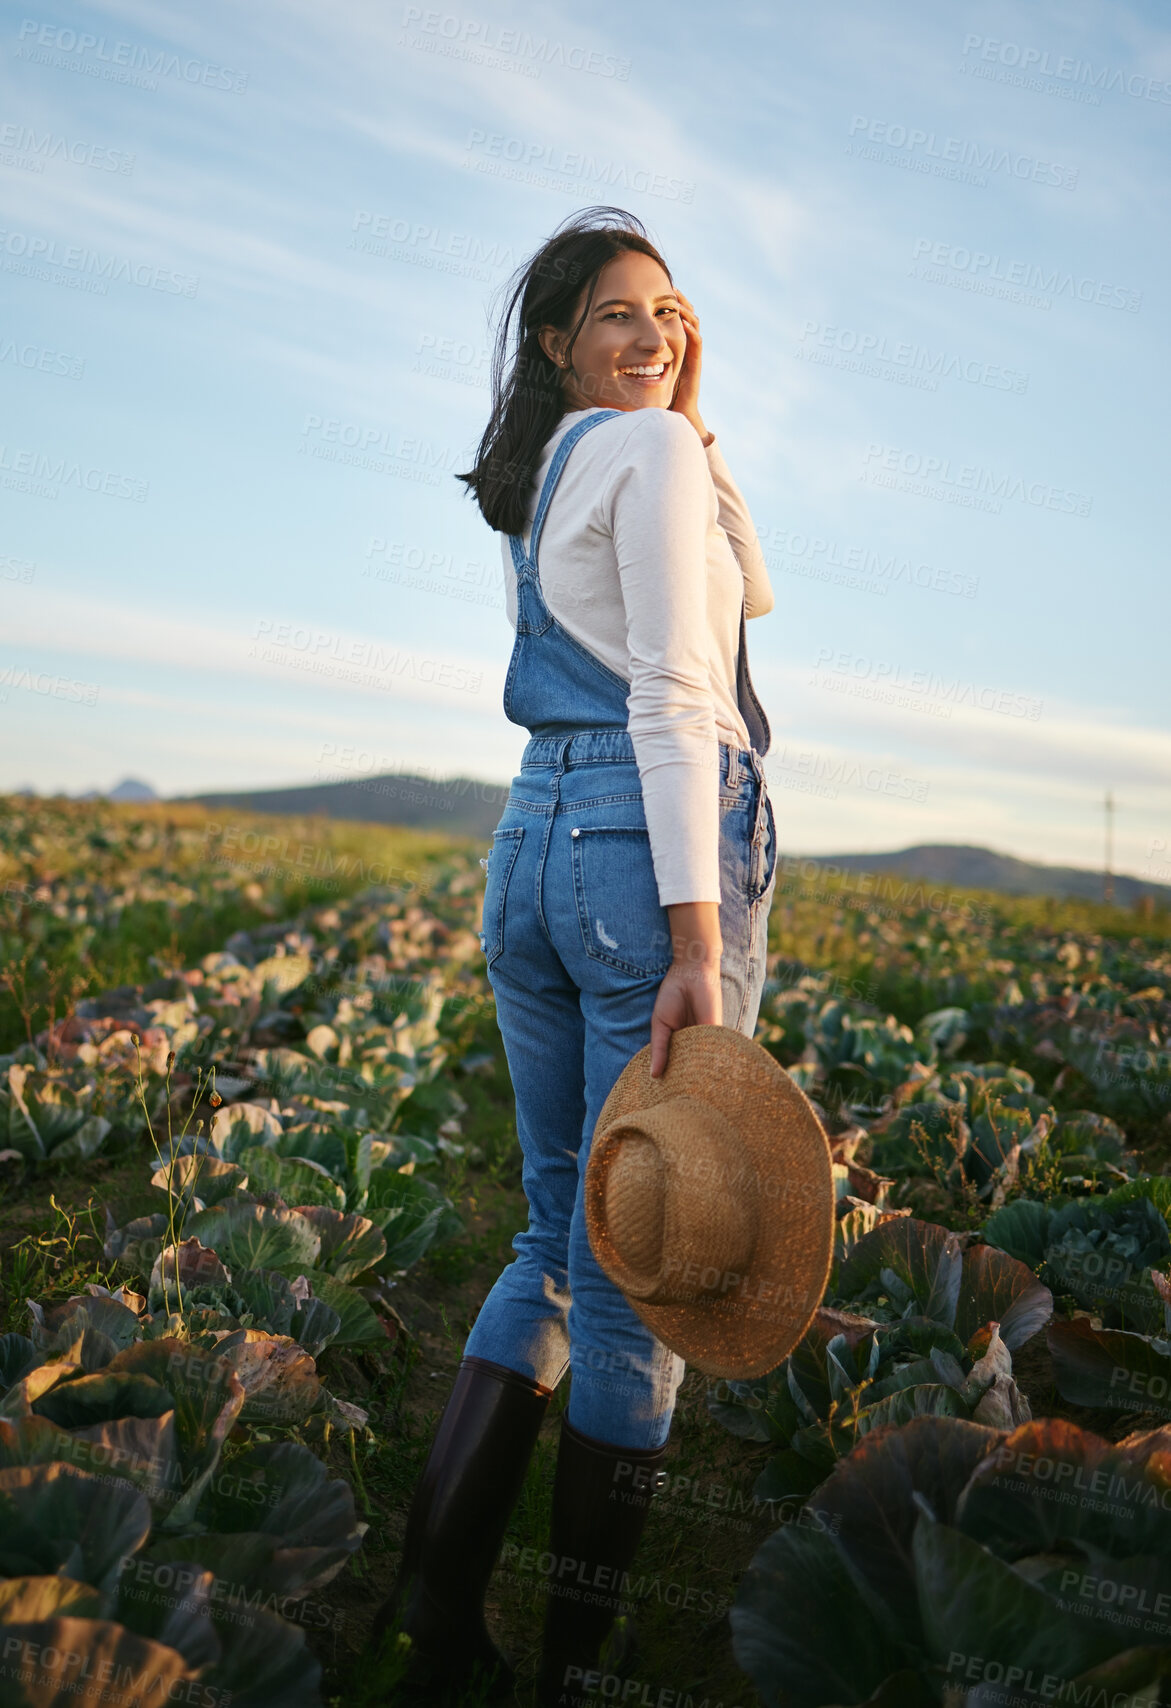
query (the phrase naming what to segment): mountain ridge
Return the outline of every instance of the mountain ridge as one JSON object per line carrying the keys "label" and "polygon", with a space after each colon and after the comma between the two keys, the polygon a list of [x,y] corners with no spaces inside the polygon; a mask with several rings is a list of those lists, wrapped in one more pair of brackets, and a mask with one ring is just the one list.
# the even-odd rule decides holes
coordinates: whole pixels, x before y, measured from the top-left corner
{"label": "mountain ridge", "polygon": [[[508,797],[509,785],[465,777],[439,779],[394,771],[369,778],[339,780],[265,790],[209,793],[173,798],[218,809],[300,816],[321,814],[327,817],[442,831],[489,841]],[[798,858],[843,871],[891,873],[956,888],[989,890],[1011,895],[1046,895],[1101,901],[1104,877],[1100,870],[1030,861],[978,845],[935,843],[876,853],[810,854]],[[1171,906],[1171,886],[1128,873],[1113,874],[1114,899],[1120,906],[1132,906],[1146,894],[1163,906]]]}

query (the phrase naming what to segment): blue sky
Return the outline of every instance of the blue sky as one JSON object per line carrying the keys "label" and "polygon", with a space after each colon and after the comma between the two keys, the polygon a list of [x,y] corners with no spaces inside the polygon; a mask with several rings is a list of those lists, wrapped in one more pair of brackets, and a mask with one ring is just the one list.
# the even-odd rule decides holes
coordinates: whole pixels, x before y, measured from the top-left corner
{"label": "blue sky", "polygon": [[965,840],[1056,863],[1100,863],[1103,791],[1115,791],[1118,868],[1170,882],[1166,560],[1167,140],[1171,109],[1171,31],[1156,4],[822,5],[652,8],[398,4],[100,5],[55,9],[3,13],[0,492],[0,786],[81,791],[135,773],[166,794],[406,770],[507,780],[525,740],[500,707],[510,645],[496,542],[457,482],[486,419],[490,308],[509,272],[575,207],[613,202],[643,218],[700,315],[705,341],[702,409],[747,497],[773,571],[775,611],[748,626],[753,675],[774,729],[768,768],[784,848],[828,852]]}

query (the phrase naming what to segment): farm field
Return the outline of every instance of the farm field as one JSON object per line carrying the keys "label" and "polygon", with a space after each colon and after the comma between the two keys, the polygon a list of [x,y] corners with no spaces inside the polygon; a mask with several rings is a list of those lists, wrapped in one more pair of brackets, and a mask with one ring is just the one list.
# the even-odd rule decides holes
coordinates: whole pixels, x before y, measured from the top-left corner
{"label": "farm field", "polygon": [[[370,1622],[393,1577],[407,1504],[470,1325],[525,1216],[509,1082],[478,942],[483,843],[364,825],[14,797],[0,803],[0,1584],[5,1703],[98,1702],[103,1673],[156,1679],[156,1698],[270,1708],[405,1702],[402,1645],[371,1646]],[[833,1146],[838,1218],[834,1269],[822,1310],[791,1360],[755,1383],[684,1380],[668,1464],[631,1585],[645,1698],[663,1708],[992,1706],[1009,1680],[1019,1701],[1166,1702],[1171,1658],[1171,917],[1075,902],[1017,900],[823,871],[783,861],[770,926],[769,976],[756,1035],[814,1099]],[[526,1680],[535,1670],[546,1581],[542,1569],[561,1391],[554,1401],[492,1584],[489,1619]]]}

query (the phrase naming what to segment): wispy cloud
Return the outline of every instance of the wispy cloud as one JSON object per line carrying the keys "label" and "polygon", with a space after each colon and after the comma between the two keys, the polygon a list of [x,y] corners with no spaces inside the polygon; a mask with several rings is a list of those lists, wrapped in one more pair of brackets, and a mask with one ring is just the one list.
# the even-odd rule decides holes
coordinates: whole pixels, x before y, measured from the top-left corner
{"label": "wispy cloud", "polygon": [[[704,409],[763,529],[794,529],[979,575],[980,598],[964,602],[893,589],[886,600],[776,574],[777,610],[751,631],[753,666],[779,741],[879,757],[930,785],[915,811],[856,788],[828,801],[782,785],[790,846],[865,846],[910,840],[912,820],[940,838],[1093,853],[1099,790],[1112,785],[1128,803],[1118,834],[1137,851],[1167,796],[1157,392],[1143,383],[1166,349],[1153,304],[1167,262],[1157,169],[1167,106],[1114,92],[1093,107],[961,72],[965,20],[947,11],[749,7],[725,33],[695,4],[669,18],[492,1],[441,25],[509,29],[630,59],[627,80],[546,65],[534,79],[480,54],[418,51],[401,7],[364,0],[333,13],[308,0],[161,13],[149,0],[112,0],[86,8],[90,28],[248,71],[238,96],[166,79],[153,93],[15,58],[8,30],[9,118],[133,150],[136,169],[125,179],[54,162],[41,174],[5,168],[6,228],[199,275],[198,296],[186,302],[120,283],[100,297],[10,270],[4,332],[29,346],[85,352],[85,380],[66,395],[35,368],[0,368],[20,422],[4,443],[60,445],[152,476],[143,509],[69,497],[51,506],[9,480],[1,550],[39,565],[31,589],[0,578],[0,642],[31,660],[89,660],[104,689],[86,730],[34,696],[10,696],[0,720],[21,732],[15,782],[143,752],[162,783],[294,780],[323,728],[386,730],[390,748],[504,777],[523,738],[499,708],[511,636],[499,611],[483,621],[423,591],[360,582],[356,558],[373,533],[447,554],[496,548],[452,483],[417,485],[298,458],[296,431],[306,410],[461,448],[477,437],[488,406],[483,388],[415,367],[421,335],[481,341],[500,266],[461,271],[347,248],[357,209],[525,256],[570,209],[599,200],[628,206],[645,218],[703,319]],[[970,29],[1151,78],[1171,79],[1171,39],[1149,6],[997,0]],[[1035,723],[955,706],[949,719],[814,690],[802,663],[830,644],[1020,691],[1044,702]],[[1095,494],[1091,517],[1078,521],[1023,504],[992,515],[910,491],[881,491],[858,478],[870,442]],[[418,681],[386,690],[247,655],[257,624],[299,615],[344,651],[377,644],[484,674],[476,699]],[[947,180],[925,146],[865,160],[844,152],[856,114],[1077,166],[1072,194],[1003,172],[983,187]],[[894,370],[798,359],[808,322],[1029,372],[1020,396],[969,380],[913,389]],[[472,130],[591,158],[607,175],[551,175],[557,187],[469,170],[471,154],[509,167],[508,153],[467,148]],[[1035,264],[1079,282],[1042,309],[990,289],[983,253],[1002,270]],[[696,187],[689,201],[624,185],[622,172],[648,166]],[[913,248],[926,238],[969,258],[928,279],[912,272]],[[1139,313],[1093,299],[1113,283],[1148,293]]]}

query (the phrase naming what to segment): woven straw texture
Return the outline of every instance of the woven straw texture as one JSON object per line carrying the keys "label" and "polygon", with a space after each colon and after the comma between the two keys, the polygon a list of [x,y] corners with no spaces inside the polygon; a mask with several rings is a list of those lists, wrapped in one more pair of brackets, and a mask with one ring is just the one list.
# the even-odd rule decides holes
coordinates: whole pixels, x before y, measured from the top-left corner
{"label": "woven straw texture", "polygon": [[[713,1377],[748,1380],[775,1368],[801,1339],[822,1299],[833,1257],[834,1205],[830,1148],[825,1134],[805,1095],[768,1051],[731,1027],[695,1025],[674,1032],[662,1078],[650,1079],[650,1045],[635,1054],[616,1082],[597,1120],[585,1182],[585,1211],[590,1243],[599,1265],[657,1337],[689,1364]],[[652,1113],[673,1099],[676,1107]]]}

